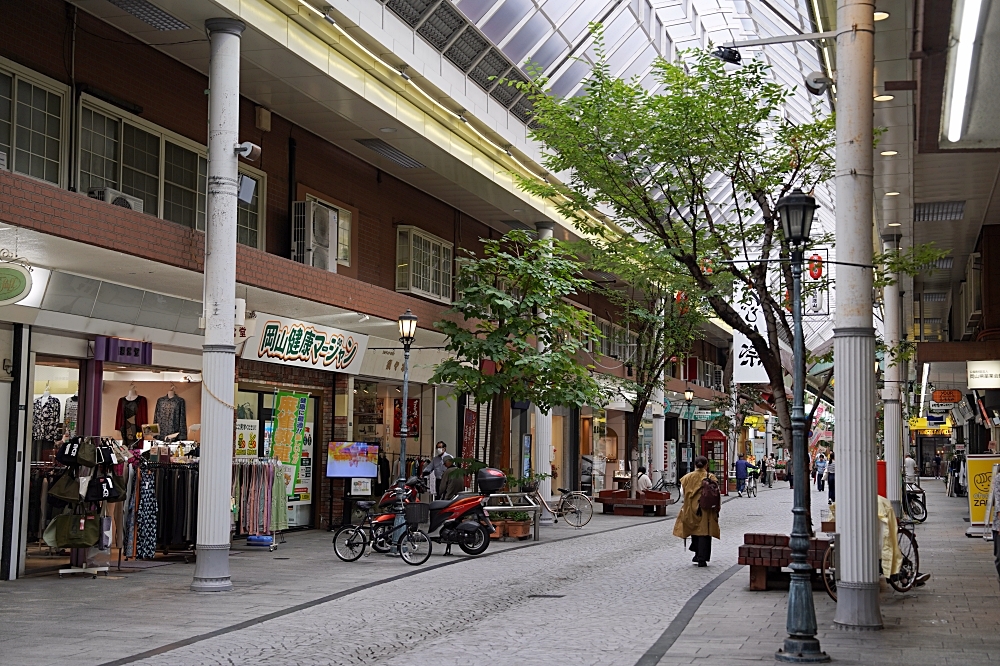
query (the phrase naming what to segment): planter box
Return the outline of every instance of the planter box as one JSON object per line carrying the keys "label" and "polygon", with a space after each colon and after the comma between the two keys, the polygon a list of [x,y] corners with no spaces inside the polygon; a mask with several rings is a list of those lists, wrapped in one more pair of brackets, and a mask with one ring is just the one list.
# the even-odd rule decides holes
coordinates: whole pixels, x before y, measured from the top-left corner
{"label": "planter box", "polygon": [[513,538],[522,538],[530,535],[531,527],[531,521],[506,521],[506,536]]}
{"label": "planter box", "polygon": [[491,539],[498,539],[503,538],[506,534],[506,526],[508,521],[504,520],[499,520],[490,518],[490,522],[496,527],[496,531],[491,534]]}

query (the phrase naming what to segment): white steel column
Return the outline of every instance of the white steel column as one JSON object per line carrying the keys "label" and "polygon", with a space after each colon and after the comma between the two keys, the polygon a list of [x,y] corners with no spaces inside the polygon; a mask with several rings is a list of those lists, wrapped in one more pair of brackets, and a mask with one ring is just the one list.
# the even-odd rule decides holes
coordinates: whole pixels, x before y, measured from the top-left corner
{"label": "white steel column", "polygon": [[870,267],[873,256],[873,155],[874,3],[870,0],[838,0],[837,72],[838,111],[836,119],[836,182],[837,294],[834,347],[837,382],[837,427],[835,445],[838,548],[840,576],[835,624],[849,629],[879,629],[882,625],[879,600],[877,495],[875,445],[875,341],[873,325],[873,273]]}
{"label": "white steel column", "polygon": [[650,469],[648,470],[650,478],[654,483],[666,474],[664,459],[665,426],[663,377],[662,373],[657,381],[657,386],[652,393],[652,400],[654,404],[653,411],[652,439]]}
{"label": "white steel column", "polygon": [[[551,473],[552,427],[552,419],[551,412],[543,412],[536,407],[536,418],[535,437],[537,473]],[[538,237],[541,240],[551,241],[553,237],[553,222],[536,222]],[[552,487],[551,478],[546,478],[539,483],[539,494],[547,501],[552,497]],[[543,507],[540,519],[540,524],[551,524],[555,521],[553,515]],[[544,346],[539,343],[538,350],[544,352]]]}
{"label": "white steel column", "polygon": [[193,591],[227,591],[232,589],[229,571],[231,484],[235,363],[234,328],[235,320],[237,193],[238,163],[235,148],[238,143],[239,104],[240,41],[245,25],[241,21],[225,18],[207,20],[205,26],[210,35],[208,185],[204,283],[205,344],[203,348],[202,427],[199,490],[199,516],[197,528],[197,562],[191,587]]}
{"label": "white steel column", "polygon": [[[901,331],[901,314],[900,291],[897,273],[886,276],[893,282],[883,288],[884,318],[884,335],[887,351],[885,359],[883,398],[884,418],[884,430],[883,437],[885,456],[887,498],[892,504],[897,516],[901,516],[902,492],[900,481],[902,470],[902,416],[901,401],[902,361],[897,357]],[[897,248],[900,236],[896,235],[883,235],[884,251],[888,252]]]}

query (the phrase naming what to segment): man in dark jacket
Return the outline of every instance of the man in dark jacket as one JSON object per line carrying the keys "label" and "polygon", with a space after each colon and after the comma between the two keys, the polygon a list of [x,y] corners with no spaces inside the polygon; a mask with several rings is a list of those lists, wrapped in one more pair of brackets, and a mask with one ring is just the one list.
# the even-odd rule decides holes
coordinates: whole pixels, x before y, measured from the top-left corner
{"label": "man in dark jacket", "polygon": [[735,467],[736,467],[736,474],[738,495],[742,498],[746,483],[751,465],[745,460],[745,456],[743,454],[739,454]]}
{"label": "man in dark jacket", "polygon": [[465,490],[463,471],[455,466],[453,457],[448,454],[444,454],[443,459],[445,467],[443,476],[443,480],[440,485],[441,491],[439,498],[445,500],[451,499]]}

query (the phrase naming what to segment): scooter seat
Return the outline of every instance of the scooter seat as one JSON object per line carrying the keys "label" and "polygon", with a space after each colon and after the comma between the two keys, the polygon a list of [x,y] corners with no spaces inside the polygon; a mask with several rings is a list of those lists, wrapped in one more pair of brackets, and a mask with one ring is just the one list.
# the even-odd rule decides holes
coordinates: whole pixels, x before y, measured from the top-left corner
{"label": "scooter seat", "polygon": [[355,503],[357,508],[363,510],[367,510],[375,505],[375,501],[360,501]]}
{"label": "scooter seat", "polygon": [[456,502],[459,498],[458,497],[448,500],[434,500],[429,503],[430,510],[434,511],[442,509],[447,507]]}

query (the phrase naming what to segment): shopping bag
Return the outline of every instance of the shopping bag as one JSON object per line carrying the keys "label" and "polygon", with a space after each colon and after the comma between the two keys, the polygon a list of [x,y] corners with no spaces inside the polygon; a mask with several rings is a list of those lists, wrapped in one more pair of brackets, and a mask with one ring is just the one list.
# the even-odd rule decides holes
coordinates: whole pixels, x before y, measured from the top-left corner
{"label": "shopping bag", "polygon": [[78,464],[88,467],[95,467],[97,463],[97,452],[96,447],[92,438],[86,437],[81,440],[80,445],[77,451],[76,456]]}
{"label": "shopping bag", "polygon": [[80,501],[80,484],[74,468],[68,468],[63,473],[52,485],[48,491],[49,497],[60,501],[54,502],[58,506],[65,506],[65,503],[76,503]]}
{"label": "shopping bag", "polygon": [[97,517],[92,513],[74,513],[57,516],[56,535],[57,547],[66,548],[88,548],[97,544],[100,537],[100,527]]}

